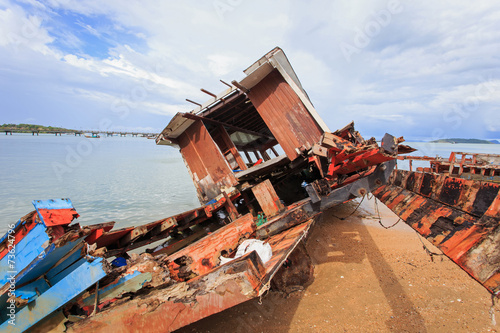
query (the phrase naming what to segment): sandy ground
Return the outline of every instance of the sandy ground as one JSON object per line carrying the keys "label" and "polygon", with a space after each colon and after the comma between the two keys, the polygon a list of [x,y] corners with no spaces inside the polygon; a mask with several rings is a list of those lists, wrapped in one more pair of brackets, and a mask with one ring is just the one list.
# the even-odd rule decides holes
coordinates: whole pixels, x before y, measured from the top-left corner
{"label": "sandy ground", "polygon": [[[349,215],[356,206],[354,202],[337,207],[325,212],[308,237],[306,247],[315,265],[314,281],[303,290],[287,295],[273,291],[266,294],[261,300],[255,299],[242,304],[183,328],[177,332],[496,332],[499,327],[493,325],[489,312],[491,304],[490,293],[446,257],[435,257],[433,262],[424,250],[418,236],[412,229],[402,222],[390,229],[380,227],[374,208],[374,200],[365,200],[355,214],[344,220],[336,218]],[[379,203],[383,224],[390,225],[399,220],[392,212]],[[500,323],[500,306],[496,305],[493,311]],[[439,251],[424,241],[434,252]]]}

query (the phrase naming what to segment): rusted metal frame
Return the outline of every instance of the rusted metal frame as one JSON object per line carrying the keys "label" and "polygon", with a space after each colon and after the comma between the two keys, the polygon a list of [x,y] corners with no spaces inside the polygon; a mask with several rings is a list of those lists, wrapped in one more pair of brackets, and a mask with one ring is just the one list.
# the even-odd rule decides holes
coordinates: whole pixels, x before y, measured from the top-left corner
{"label": "rusted metal frame", "polygon": [[225,100],[225,104],[218,100],[216,101],[211,105],[206,107],[206,110],[201,110],[198,114],[205,117],[212,114],[222,108],[227,107],[230,109],[230,103],[231,103],[236,99],[243,95],[244,93],[238,90],[234,90],[231,94],[230,96],[226,96]]}
{"label": "rusted metal frame", "polygon": [[406,172],[398,171],[402,176],[400,177],[401,181],[398,185],[406,189],[416,193],[433,199],[441,203],[455,208],[477,217],[479,217],[483,215],[487,207],[494,199],[500,191],[500,184],[485,182],[480,182],[458,178],[450,177],[442,174],[440,175],[425,173]]}
{"label": "rusted metal frame", "polygon": [[210,122],[215,124],[225,126],[227,127],[241,132],[250,134],[262,137],[267,137],[265,138],[271,139],[272,137],[266,135],[258,132],[256,132],[238,127],[225,123],[209,118],[196,115],[192,114],[184,114],[183,116],[186,118],[194,120],[198,120]]}
{"label": "rusted metal frame", "polygon": [[358,179],[346,179],[347,185],[341,184],[326,195],[321,197],[320,210],[323,211],[334,206],[348,201],[374,191],[385,183],[387,183],[390,178],[396,162],[394,159],[373,167],[366,173],[362,175],[356,175],[352,177],[358,176]]}
{"label": "rusted metal frame", "polygon": [[[177,219],[174,217],[170,217],[168,218],[162,219],[154,222],[139,226],[135,227],[117,240],[114,245],[119,248],[124,248],[138,240],[140,238],[148,237],[157,235],[165,232],[177,225]],[[108,244],[107,247],[108,247],[112,244]]]}
{"label": "rusted metal frame", "polygon": [[169,256],[170,255],[191,244],[200,239],[204,237],[209,233],[204,229],[202,228],[198,230],[195,230],[193,234],[187,235],[182,235],[181,238],[176,238],[171,243],[156,251],[152,252],[152,255],[155,256],[162,254]]}
{"label": "rusted metal frame", "polygon": [[[199,223],[207,219],[206,215],[202,214],[201,220],[195,220],[196,218],[200,217],[200,211],[204,212],[204,207],[200,207],[200,208],[150,223],[145,225],[127,229],[125,234],[112,242],[103,244],[97,248],[106,247],[106,251],[104,251],[106,257],[115,256],[149,244],[168,237],[173,228],[181,225],[180,228],[184,229],[188,227]],[[118,230],[104,235],[109,237],[114,233],[119,233],[124,231]],[[194,223],[189,223],[193,221],[194,219]]]}
{"label": "rusted metal frame", "polygon": [[276,235],[271,237],[267,240],[271,247],[273,252],[273,256],[269,261],[265,263],[266,271],[266,275],[262,281],[264,285],[268,284],[283,265],[283,264],[298,245],[307,235],[310,229],[317,219],[315,216],[314,218],[290,228]]}

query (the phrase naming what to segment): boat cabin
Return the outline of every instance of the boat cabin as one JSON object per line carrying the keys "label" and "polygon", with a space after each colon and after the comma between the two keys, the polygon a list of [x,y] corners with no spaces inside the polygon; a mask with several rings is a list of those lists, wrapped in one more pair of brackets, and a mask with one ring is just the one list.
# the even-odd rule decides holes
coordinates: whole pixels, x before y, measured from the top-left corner
{"label": "boat cabin", "polygon": [[239,81],[233,81],[229,88],[217,95],[201,89],[213,97],[209,101],[188,113],[177,113],[157,138],[157,143],[178,146],[197,190],[199,199],[202,204],[207,204],[225,191],[236,186],[242,187],[255,184],[267,178],[278,168],[296,160],[318,142],[323,134],[330,131],[314,108],[283,51],[279,48],[275,48],[245,70],[246,77]]}

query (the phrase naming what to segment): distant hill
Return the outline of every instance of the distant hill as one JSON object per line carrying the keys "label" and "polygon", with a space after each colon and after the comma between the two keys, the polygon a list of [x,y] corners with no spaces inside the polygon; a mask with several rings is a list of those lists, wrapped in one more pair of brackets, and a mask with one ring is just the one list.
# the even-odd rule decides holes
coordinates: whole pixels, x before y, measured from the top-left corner
{"label": "distant hill", "polygon": [[490,140],[491,143],[496,144],[500,144],[500,142],[497,140]]}
{"label": "distant hill", "polygon": [[43,132],[47,131],[49,132],[53,131],[70,132],[77,132],[76,130],[57,127],[39,125],[31,124],[2,124],[4,125],[0,125],[0,131],[9,130],[13,130],[23,132],[27,132],[38,131]]}
{"label": "distant hill", "polygon": [[[478,139],[473,139],[453,138],[449,138],[447,139],[443,139],[431,141],[429,142],[434,143],[460,143],[479,144],[490,144],[499,143],[498,141],[494,140],[491,141]],[[497,142],[492,142],[495,141]]]}

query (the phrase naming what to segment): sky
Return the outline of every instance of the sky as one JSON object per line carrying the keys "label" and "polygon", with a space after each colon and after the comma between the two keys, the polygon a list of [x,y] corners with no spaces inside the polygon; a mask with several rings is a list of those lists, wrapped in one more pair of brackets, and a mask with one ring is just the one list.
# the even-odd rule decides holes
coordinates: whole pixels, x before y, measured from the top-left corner
{"label": "sky", "polygon": [[202,103],[209,99],[199,88],[218,93],[226,88],[219,80],[230,81],[244,78],[243,70],[277,45],[283,49],[318,112],[332,131],[352,121],[363,136],[381,138],[386,132],[412,140],[428,140],[454,137],[500,139],[500,1],[404,1],[400,0],[332,1],[272,1],[222,0],[197,1],[51,0],[47,1],[25,0],[20,1],[0,0],[0,123],[27,123],[70,128],[160,132],[175,113],[193,110],[186,98]]}

